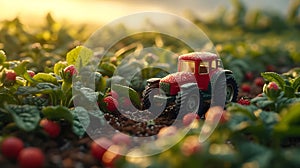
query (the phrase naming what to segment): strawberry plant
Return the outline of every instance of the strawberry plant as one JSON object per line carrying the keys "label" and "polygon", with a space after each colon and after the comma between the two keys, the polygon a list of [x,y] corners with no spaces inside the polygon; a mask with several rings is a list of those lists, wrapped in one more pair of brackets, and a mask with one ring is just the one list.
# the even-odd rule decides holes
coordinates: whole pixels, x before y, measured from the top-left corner
{"label": "strawberry plant", "polygon": [[[146,86],[147,79],[165,77],[177,68],[176,56],[194,51],[182,41],[160,33],[138,33],[125,38],[113,44],[104,55],[81,45],[90,33],[82,26],[62,24],[54,20],[49,13],[46,17],[46,24],[28,30],[18,18],[12,20],[0,21],[0,128],[1,149],[0,160],[1,167],[83,167],[299,167],[300,117],[300,88],[299,49],[300,41],[296,38],[299,33],[299,21],[296,14],[300,3],[293,1],[287,12],[286,18],[259,10],[255,11],[248,10],[240,0],[234,0],[232,11],[224,10],[211,20],[203,20],[195,16],[190,18],[197,26],[201,27],[214,43],[226,70],[230,69],[240,85],[240,90],[237,103],[229,103],[221,113],[207,113],[201,118],[195,113],[186,114],[178,122],[176,116],[178,109],[173,103],[158,113],[156,108],[146,111],[141,104],[143,90]],[[136,139],[151,137],[155,142],[151,147],[133,149],[130,154],[122,156],[119,154],[136,145]],[[104,134],[111,134],[111,137],[93,136],[107,128],[102,123],[108,124],[116,130]],[[128,28],[120,26],[115,30],[107,31],[107,38],[113,37],[117,32],[126,32]],[[206,125],[206,121],[210,123],[218,123],[212,134],[202,141],[206,131],[213,129]],[[94,63],[89,61],[95,56],[101,56],[101,60],[95,67],[91,68]],[[175,140],[174,146],[162,152],[157,150]],[[175,123],[190,128],[190,132],[185,132],[179,127],[172,125]],[[105,39],[91,39],[104,44],[108,43]],[[147,51],[152,47],[161,48],[160,50]],[[178,31],[175,26],[167,31]],[[206,106],[205,111],[214,109]],[[152,151],[155,155],[145,155]],[[162,50],[172,51],[174,55]],[[136,155],[145,157],[131,157]]]}

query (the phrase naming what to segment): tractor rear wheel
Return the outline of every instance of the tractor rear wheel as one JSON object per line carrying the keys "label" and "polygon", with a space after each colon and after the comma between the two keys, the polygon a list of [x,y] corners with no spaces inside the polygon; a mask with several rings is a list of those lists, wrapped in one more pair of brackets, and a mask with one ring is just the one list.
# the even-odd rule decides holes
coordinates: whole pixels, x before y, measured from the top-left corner
{"label": "tractor rear wheel", "polygon": [[229,75],[227,76],[226,77],[226,103],[232,102],[236,102],[237,101],[238,91],[238,85],[236,81],[233,76],[234,75]]}

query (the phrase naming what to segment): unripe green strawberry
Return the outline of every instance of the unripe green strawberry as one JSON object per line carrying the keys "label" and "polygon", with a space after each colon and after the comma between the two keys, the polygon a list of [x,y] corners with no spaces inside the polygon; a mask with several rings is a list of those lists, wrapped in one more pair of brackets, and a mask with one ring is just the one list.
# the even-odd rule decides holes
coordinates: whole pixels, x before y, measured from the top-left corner
{"label": "unripe green strawberry", "polygon": [[278,85],[274,82],[270,82],[270,83],[264,85],[264,86],[263,90],[265,94],[266,94],[268,98],[272,100],[276,100],[280,94],[281,90]]}

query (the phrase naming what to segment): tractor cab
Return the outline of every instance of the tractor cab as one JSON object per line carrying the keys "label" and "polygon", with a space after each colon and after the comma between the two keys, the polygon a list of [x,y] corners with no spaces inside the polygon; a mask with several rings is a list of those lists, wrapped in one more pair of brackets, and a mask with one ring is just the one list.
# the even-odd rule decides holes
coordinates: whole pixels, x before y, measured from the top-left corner
{"label": "tractor cab", "polygon": [[178,72],[186,72],[193,73],[197,82],[198,86],[201,90],[208,90],[208,88],[210,80],[210,76],[211,76],[220,68],[222,68],[222,65],[216,54],[210,53],[203,53],[199,56],[196,52],[195,54],[188,54],[180,56],[178,61]]}

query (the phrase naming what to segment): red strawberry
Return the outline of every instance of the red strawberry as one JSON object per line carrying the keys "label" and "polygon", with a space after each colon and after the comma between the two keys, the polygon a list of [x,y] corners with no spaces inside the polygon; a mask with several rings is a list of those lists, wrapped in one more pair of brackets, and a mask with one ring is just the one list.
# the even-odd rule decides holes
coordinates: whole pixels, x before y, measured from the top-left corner
{"label": "red strawberry", "polygon": [[213,123],[217,122],[221,124],[227,123],[227,120],[228,122],[230,116],[229,115],[222,107],[216,106],[214,107],[209,108],[209,110],[205,113],[205,117],[206,121]]}
{"label": "red strawberry", "polygon": [[276,68],[275,67],[274,65],[267,65],[266,67],[266,71],[273,72],[274,72]]}
{"label": "red strawberry", "polygon": [[9,137],[5,139],[4,140],[1,145],[1,151],[4,156],[10,159],[16,159],[18,156],[20,152],[24,147],[24,144],[22,140],[18,138],[14,137]]}
{"label": "red strawberry", "polygon": [[194,120],[199,120],[200,118],[198,114],[193,113],[189,113],[184,116],[182,121],[185,126],[189,126]]}
{"label": "red strawberry", "polygon": [[12,70],[9,70],[5,71],[5,80],[11,82],[17,81],[16,80],[16,76],[17,76],[15,72]]}
{"label": "red strawberry", "polygon": [[18,162],[21,168],[40,168],[44,166],[45,162],[45,157],[43,153],[39,148],[33,147],[28,147],[30,148],[26,148],[21,151],[18,158]]}
{"label": "red strawberry", "polygon": [[177,127],[173,126],[166,126],[168,127],[164,127],[160,129],[158,135],[157,133],[158,138],[164,138],[175,135],[177,132]]}
{"label": "red strawberry", "polygon": [[103,101],[106,105],[106,109],[111,112],[115,112],[117,111],[118,103],[112,96],[108,96],[104,98]]}
{"label": "red strawberry", "polygon": [[200,144],[198,136],[192,135],[194,136],[189,136],[185,139],[184,140],[182,144],[180,150],[181,148],[182,153],[186,156],[190,156],[195,153],[201,150],[201,144]]}
{"label": "red strawberry", "polygon": [[56,138],[60,133],[61,129],[59,124],[58,123],[47,119],[43,119],[42,121],[41,119],[40,126],[43,127],[44,131],[52,138]]}
{"label": "red strawberry", "polygon": [[249,93],[251,90],[251,86],[248,84],[244,83],[243,85],[242,83],[241,89],[244,93],[245,92]]}
{"label": "red strawberry", "polygon": [[117,92],[113,90],[111,90],[108,94],[108,96],[111,96],[116,100],[120,99],[119,98],[119,96]]}
{"label": "red strawberry", "polygon": [[121,144],[125,145],[129,145],[131,143],[130,136],[127,135],[123,133],[120,132],[115,134],[114,135],[112,138],[113,143],[119,145],[123,145]]}
{"label": "red strawberry", "polygon": [[250,105],[251,103],[249,100],[242,98],[240,99],[239,99],[237,103],[243,105]]}
{"label": "red strawberry", "polygon": [[109,139],[105,138],[100,138],[96,140],[91,143],[90,150],[91,153],[97,160],[102,161],[102,158],[104,154],[111,145],[113,145],[113,144]]}
{"label": "red strawberry", "polygon": [[245,79],[248,80],[252,80],[254,76],[252,72],[247,72],[245,75]]}
{"label": "red strawberry", "polygon": [[270,82],[270,83],[265,85],[263,89],[264,93],[268,96],[268,98],[272,100],[276,100],[277,98],[280,94],[281,90],[278,85],[274,82]]}
{"label": "red strawberry", "polygon": [[64,69],[64,73],[69,77],[73,77],[72,76],[77,74],[77,71],[74,65],[70,65],[68,66]]}
{"label": "red strawberry", "polygon": [[257,84],[255,85],[260,87],[264,86],[265,83],[263,78],[261,77],[257,77],[254,81],[254,83]]}
{"label": "red strawberry", "polygon": [[120,154],[119,154],[121,151],[120,147],[117,145],[113,145],[109,147],[109,151],[108,149],[103,155],[102,158],[102,162],[106,168],[114,168],[116,167],[116,163],[119,158],[120,158]]}
{"label": "red strawberry", "polygon": [[27,70],[27,72],[30,76],[31,77],[35,76],[35,72],[31,70]]}

